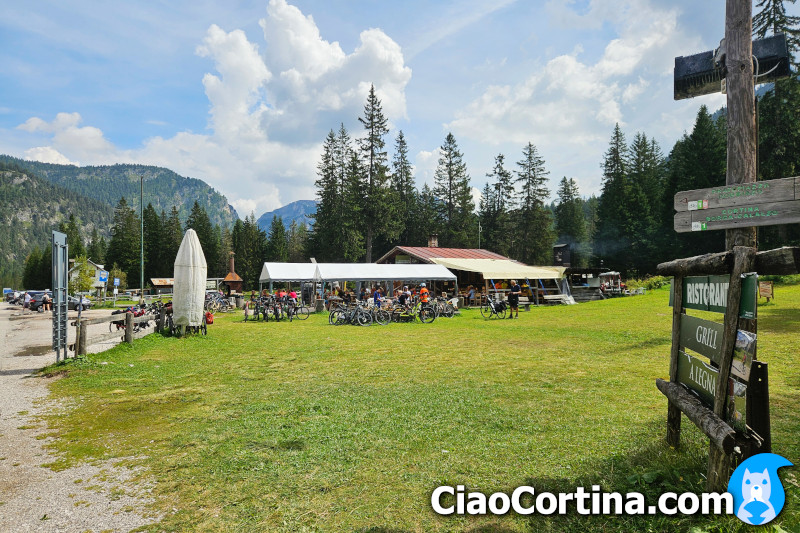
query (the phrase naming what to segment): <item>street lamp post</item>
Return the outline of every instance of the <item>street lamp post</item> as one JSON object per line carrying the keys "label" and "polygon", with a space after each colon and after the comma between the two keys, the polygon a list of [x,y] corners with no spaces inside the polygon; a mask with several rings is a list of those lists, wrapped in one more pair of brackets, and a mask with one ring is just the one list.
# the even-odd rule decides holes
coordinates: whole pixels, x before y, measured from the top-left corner
{"label": "street lamp post", "polygon": [[144,272],[143,268],[144,264],[144,242],[143,219],[143,175],[140,175],[140,222],[141,226],[140,243],[140,304],[144,303]]}
{"label": "street lamp post", "polygon": [[481,235],[482,229],[480,221],[480,219],[478,219],[478,226],[479,234],[478,245],[478,249],[482,248],[481,247]]}

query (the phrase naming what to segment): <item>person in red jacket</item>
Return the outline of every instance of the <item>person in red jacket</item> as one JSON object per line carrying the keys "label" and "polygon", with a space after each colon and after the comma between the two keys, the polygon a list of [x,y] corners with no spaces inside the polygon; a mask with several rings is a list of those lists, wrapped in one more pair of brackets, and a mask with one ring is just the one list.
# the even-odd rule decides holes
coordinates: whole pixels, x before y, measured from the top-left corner
{"label": "person in red jacket", "polygon": [[429,299],[429,292],[427,288],[425,283],[421,283],[420,286],[420,301],[423,303],[428,303]]}

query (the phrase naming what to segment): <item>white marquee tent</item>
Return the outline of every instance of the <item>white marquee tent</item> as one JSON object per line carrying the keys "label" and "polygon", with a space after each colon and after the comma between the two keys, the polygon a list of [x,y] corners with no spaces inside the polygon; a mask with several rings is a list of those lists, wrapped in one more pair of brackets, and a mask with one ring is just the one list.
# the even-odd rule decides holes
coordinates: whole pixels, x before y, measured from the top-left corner
{"label": "white marquee tent", "polygon": [[320,263],[316,265],[315,281],[339,281],[343,280],[380,282],[387,281],[456,281],[456,276],[445,267],[441,265],[431,264],[401,264],[349,263]]}
{"label": "white marquee tent", "polygon": [[265,262],[263,266],[259,279],[260,283],[277,282],[288,282],[292,281],[301,282],[308,282],[315,281],[315,272],[317,265],[313,263],[293,263]]}

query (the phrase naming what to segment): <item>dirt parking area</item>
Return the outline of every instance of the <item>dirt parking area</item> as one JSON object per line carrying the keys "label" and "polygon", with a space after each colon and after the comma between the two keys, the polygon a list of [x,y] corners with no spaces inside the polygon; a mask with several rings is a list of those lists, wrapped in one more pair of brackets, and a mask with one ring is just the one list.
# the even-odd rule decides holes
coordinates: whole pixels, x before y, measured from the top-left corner
{"label": "dirt parking area", "polygon": [[[149,498],[149,489],[128,482],[134,472],[109,462],[83,465],[56,472],[44,466],[55,459],[46,448],[51,439],[40,417],[51,409],[62,408],[48,403],[48,385],[53,378],[33,376],[34,372],[56,361],[56,354],[51,348],[52,322],[50,313],[29,313],[23,316],[21,307],[2,302],[0,306],[0,532],[39,532],[129,531],[158,520],[145,511]],[[114,340],[88,347],[90,352],[104,351],[120,341]],[[111,314],[108,309],[84,311],[83,316],[91,318]],[[89,336],[108,331],[108,324],[100,324],[89,330]],[[74,343],[75,327],[69,327],[68,343]],[[78,315],[70,312],[70,323]]]}

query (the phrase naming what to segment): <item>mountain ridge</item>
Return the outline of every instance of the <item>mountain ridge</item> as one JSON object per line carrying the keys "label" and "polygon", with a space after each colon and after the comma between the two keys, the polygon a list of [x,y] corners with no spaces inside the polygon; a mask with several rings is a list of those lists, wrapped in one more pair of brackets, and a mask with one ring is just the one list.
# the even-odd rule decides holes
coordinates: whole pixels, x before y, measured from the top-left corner
{"label": "mountain ridge", "polygon": [[310,215],[316,214],[317,203],[313,200],[297,200],[275,210],[263,213],[257,220],[258,227],[268,232],[273,218],[276,214],[283,222],[285,227],[288,229],[292,221],[296,221],[299,226],[303,221],[310,228],[313,224],[313,219]]}
{"label": "mountain ridge", "polygon": [[133,205],[137,205],[140,192],[140,176],[144,176],[144,204],[152,203],[157,212],[163,210],[168,213],[174,205],[178,207],[181,221],[185,222],[194,202],[197,201],[206,211],[212,224],[232,228],[239,215],[225,196],[200,179],[182,176],[169,169],[150,165],[124,164],[93,166],[85,166],[65,165],[24,160],[7,155],[0,155],[0,162],[16,166],[32,173],[38,177],[62,188],[105,203],[113,208],[123,196]]}

